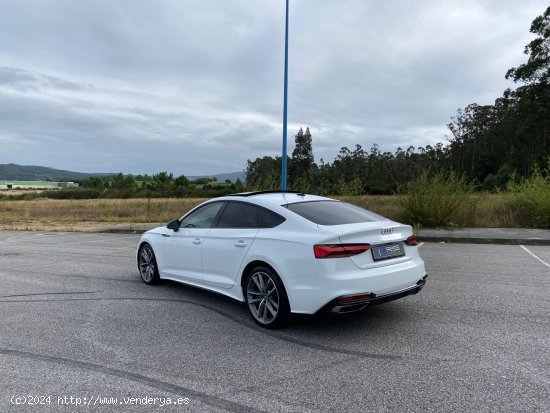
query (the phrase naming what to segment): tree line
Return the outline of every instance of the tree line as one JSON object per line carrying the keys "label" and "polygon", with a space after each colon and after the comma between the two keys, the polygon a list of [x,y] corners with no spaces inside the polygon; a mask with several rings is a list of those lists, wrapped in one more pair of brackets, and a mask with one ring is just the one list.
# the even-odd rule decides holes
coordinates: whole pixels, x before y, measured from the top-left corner
{"label": "tree line", "polygon": [[[448,125],[451,134],[446,144],[440,143],[434,146],[398,148],[393,152],[382,152],[376,144],[366,151],[359,143],[353,148],[342,147],[332,163],[314,162],[311,133],[309,128],[299,130],[295,136],[295,148],[288,160],[288,187],[322,194],[349,195],[368,193],[373,194],[386,194],[395,192],[423,173],[436,174],[450,171],[464,177],[479,189],[491,190],[504,187],[510,180],[527,177],[550,156],[550,6],[544,13],[533,21],[530,30],[537,37],[525,47],[527,62],[507,71],[505,77],[512,80],[519,86],[515,89],[508,89],[491,105],[480,105],[473,103],[457,111]],[[247,162],[246,181],[249,188],[254,189],[280,188],[281,157],[266,156]]]}
{"label": "tree line", "polygon": [[[164,171],[153,175],[125,175],[121,173],[111,176],[86,178],[77,181],[84,191],[88,190],[90,197],[121,197],[152,196],[156,197],[165,196],[185,196],[210,197],[223,195],[244,190],[244,184],[238,179],[234,182],[228,179],[223,182],[218,182],[216,178],[199,178],[192,180],[183,175],[176,177],[171,173]],[[81,196],[72,191],[66,191],[59,196],[76,197]]]}

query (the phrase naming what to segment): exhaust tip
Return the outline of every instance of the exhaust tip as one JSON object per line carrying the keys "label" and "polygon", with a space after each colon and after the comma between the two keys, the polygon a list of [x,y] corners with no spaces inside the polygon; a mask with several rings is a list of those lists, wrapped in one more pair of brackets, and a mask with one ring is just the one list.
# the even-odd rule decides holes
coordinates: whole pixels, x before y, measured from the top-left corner
{"label": "exhaust tip", "polygon": [[361,311],[362,310],[369,304],[367,303],[362,303],[364,304],[360,304],[350,305],[346,306],[338,305],[332,308],[331,312],[339,314],[343,314]]}

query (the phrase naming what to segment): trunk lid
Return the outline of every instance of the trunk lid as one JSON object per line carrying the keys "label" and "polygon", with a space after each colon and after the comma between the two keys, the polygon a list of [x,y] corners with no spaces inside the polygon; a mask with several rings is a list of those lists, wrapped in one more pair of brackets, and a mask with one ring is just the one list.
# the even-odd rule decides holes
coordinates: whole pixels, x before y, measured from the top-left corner
{"label": "trunk lid", "polygon": [[[351,257],[341,259],[349,259],[355,263],[359,268],[364,269],[395,264],[403,262],[412,259],[410,252],[404,242],[408,237],[412,235],[412,227],[387,220],[380,221],[328,226],[319,225],[319,228],[325,231],[330,232],[337,236],[342,244],[368,243],[372,247],[368,251]],[[390,244],[402,244],[405,255],[397,257],[377,260],[373,258],[372,246],[382,246]]]}

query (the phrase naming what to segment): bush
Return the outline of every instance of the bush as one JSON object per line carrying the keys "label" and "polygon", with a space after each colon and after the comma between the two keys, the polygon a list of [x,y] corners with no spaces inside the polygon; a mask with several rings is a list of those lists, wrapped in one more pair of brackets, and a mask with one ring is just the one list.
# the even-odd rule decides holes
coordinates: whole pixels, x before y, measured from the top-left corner
{"label": "bush", "polygon": [[409,182],[406,188],[407,195],[404,200],[404,206],[407,221],[417,226],[440,227],[467,226],[472,220],[472,215],[475,205],[470,196],[473,192],[473,184],[468,184],[463,176],[459,177],[453,172],[448,174],[440,172],[430,178],[425,171],[416,180]]}
{"label": "bush", "polygon": [[43,191],[38,194],[39,197],[54,199],[96,199],[100,197],[100,191],[93,189],[75,188],[73,189],[69,189],[51,190]]}
{"label": "bush", "polygon": [[509,196],[505,202],[505,206],[513,218],[513,221],[516,225],[526,227],[550,228],[550,159],[549,157],[547,169],[542,170],[537,166],[534,167],[531,176],[522,180],[511,179],[507,186]]}
{"label": "bush", "polygon": [[498,177],[492,174],[488,174],[490,175],[487,175],[483,182],[482,187],[483,191],[494,191],[498,186]]}
{"label": "bush", "polygon": [[348,182],[343,179],[339,181],[338,186],[338,193],[341,195],[346,196],[361,195],[365,193],[365,192],[362,180],[358,177],[355,177],[354,179]]}

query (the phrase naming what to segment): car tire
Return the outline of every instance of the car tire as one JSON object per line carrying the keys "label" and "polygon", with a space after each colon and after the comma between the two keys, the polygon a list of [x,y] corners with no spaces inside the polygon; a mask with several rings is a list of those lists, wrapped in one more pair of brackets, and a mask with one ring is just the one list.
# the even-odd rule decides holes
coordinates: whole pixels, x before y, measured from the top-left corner
{"label": "car tire", "polygon": [[155,255],[152,248],[148,243],[145,243],[140,246],[137,259],[138,259],[138,269],[142,280],[145,284],[152,285],[157,284],[160,280],[158,268],[156,260]]}
{"label": "car tire", "polygon": [[260,266],[253,269],[248,275],[244,284],[244,294],[247,307],[252,318],[257,324],[264,328],[272,329],[279,328],[286,324],[290,316],[290,307],[285,289],[282,282],[279,277],[271,268]]}

